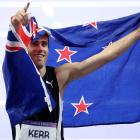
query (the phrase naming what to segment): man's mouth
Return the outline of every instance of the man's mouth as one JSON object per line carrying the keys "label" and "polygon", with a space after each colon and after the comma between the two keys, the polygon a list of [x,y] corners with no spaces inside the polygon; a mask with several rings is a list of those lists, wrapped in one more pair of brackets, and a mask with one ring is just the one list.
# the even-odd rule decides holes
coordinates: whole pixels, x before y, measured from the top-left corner
{"label": "man's mouth", "polygon": [[35,54],[35,57],[40,58],[42,58],[46,55],[42,54]]}

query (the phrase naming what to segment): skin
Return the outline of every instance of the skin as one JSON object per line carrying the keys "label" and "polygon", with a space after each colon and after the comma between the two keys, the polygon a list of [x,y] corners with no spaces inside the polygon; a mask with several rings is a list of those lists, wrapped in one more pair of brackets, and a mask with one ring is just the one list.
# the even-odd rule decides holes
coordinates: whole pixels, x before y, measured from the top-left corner
{"label": "skin", "polygon": [[43,36],[38,40],[33,43],[30,43],[28,47],[27,47],[29,54],[31,57],[36,66],[40,73],[42,77],[44,76],[46,72],[46,68],[45,65],[48,55],[48,35],[45,35]]}
{"label": "skin", "polygon": [[[80,62],[71,63],[67,63],[55,69],[55,71],[59,87],[60,93],[61,93],[61,97],[63,97],[64,88],[68,85],[68,83],[72,81],[88,74],[96,70],[105,64],[115,59],[121,55],[123,53],[137,41],[140,39],[140,28],[137,28],[137,29],[130,33],[126,36],[108,46],[108,47],[101,52],[93,56],[92,56],[85,60]],[[28,50],[30,55],[38,69],[41,75],[42,76],[46,73],[45,65],[44,65],[48,55],[48,45],[45,46],[47,47],[43,47],[41,41],[42,43],[42,38],[38,40],[39,44],[38,47],[34,47],[35,45],[30,43],[29,45],[29,49]],[[14,16],[11,17],[11,22],[15,28],[17,31],[20,23],[24,25],[26,25],[28,17],[28,15],[27,11],[29,7],[29,3],[27,3],[27,4],[22,10],[17,12]],[[46,36],[46,40],[47,42],[47,38]]]}

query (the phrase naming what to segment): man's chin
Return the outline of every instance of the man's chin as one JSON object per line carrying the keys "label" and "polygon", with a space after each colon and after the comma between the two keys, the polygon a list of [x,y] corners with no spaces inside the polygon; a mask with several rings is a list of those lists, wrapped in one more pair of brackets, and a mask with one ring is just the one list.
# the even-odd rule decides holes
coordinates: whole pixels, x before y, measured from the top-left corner
{"label": "man's chin", "polygon": [[43,60],[41,60],[37,59],[39,60],[34,59],[33,61],[37,68],[40,69],[45,66],[45,63],[47,63]]}
{"label": "man's chin", "polygon": [[37,69],[40,69],[44,67],[44,64],[40,63],[36,63],[35,66],[36,64]]}

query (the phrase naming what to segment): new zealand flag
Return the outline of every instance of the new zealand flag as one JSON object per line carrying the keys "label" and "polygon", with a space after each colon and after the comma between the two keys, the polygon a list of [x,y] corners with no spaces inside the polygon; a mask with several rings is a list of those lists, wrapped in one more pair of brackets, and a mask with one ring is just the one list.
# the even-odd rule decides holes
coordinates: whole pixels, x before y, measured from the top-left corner
{"label": "new zealand flag", "polygon": [[[105,65],[96,71],[87,75],[78,80],[74,81],[67,86],[64,92],[64,100],[63,123],[65,127],[87,126],[94,125],[105,124],[128,123],[138,122],[140,119],[140,78],[140,67],[139,63],[140,57],[140,42],[138,41],[127,51],[121,56],[115,60]],[[59,29],[50,29],[45,27],[41,28],[40,33],[36,33],[36,37],[32,38],[34,40],[39,36],[43,35],[46,31],[50,34],[49,41],[49,56],[47,61],[47,65],[57,67],[65,63],[79,62],[95,54],[99,53],[109,45],[123,37],[135,29],[139,27],[140,19],[140,13],[133,15],[113,20],[107,21],[93,22],[81,25]],[[19,117],[21,121],[24,117],[29,115],[29,111],[34,113],[34,109],[37,111],[44,108],[44,104],[42,103],[42,99],[44,96],[44,90],[40,89],[41,83],[39,79],[35,69],[33,71],[25,66],[20,63],[24,60],[21,59],[28,59],[24,57],[19,56],[18,63],[17,68],[11,71],[17,76],[16,72],[17,70],[26,72],[26,75],[29,71],[29,74],[33,73],[36,75],[29,78],[29,76],[25,75],[23,77],[28,79],[20,79],[15,77],[16,88],[18,87],[21,89],[19,93],[15,92],[11,95],[8,91],[11,90],[15,91],[14,85],[9,84],[12,79],[8,77],[13,77],[8,69],[9,76],[5,74],[6,84],[7,94],[8,92],[7,101],[7,107],[14,115],[17,113],[17,109],[14,105],[12,109],[10,104],[15,104],[15,99],[17,102],[17,107],[19,103],[21,108],[24,108],[23,112],[18,113],[16,123],[19,121],[18,118]],[[30,99],[30,93],[38,92],[41,100],[38,102],[37,98],[35,100],[37,104],[29,102],[23,106],[21,103],[25,97]],[[21,96],[21,100],[17,99],[17,94]],[[18,55],[18,52],[23,53],[19,51],[13,55]],[[36,81],[38,86],[32,85],[36,83]],[[27,85],[27,90],[22,90],[26,87]],[[15,64],[12,63],[10,67],[11,67]],[[25,61],[31,61],[30,59]],[[10,102],[8,105],[8,101]]]}

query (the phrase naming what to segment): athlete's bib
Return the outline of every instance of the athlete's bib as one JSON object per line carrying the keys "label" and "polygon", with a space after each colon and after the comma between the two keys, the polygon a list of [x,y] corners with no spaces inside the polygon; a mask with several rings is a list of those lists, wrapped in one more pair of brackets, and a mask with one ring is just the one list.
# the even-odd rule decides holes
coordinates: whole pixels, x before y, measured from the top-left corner
{"label": "athlete's bib", "polygon": [[21,127],[20,140],[56,140],[56,133],[57,135],[56,130],[57,125],[56,123],[44,122],[40,122],[26,121],[28,122],[24,122]]}

